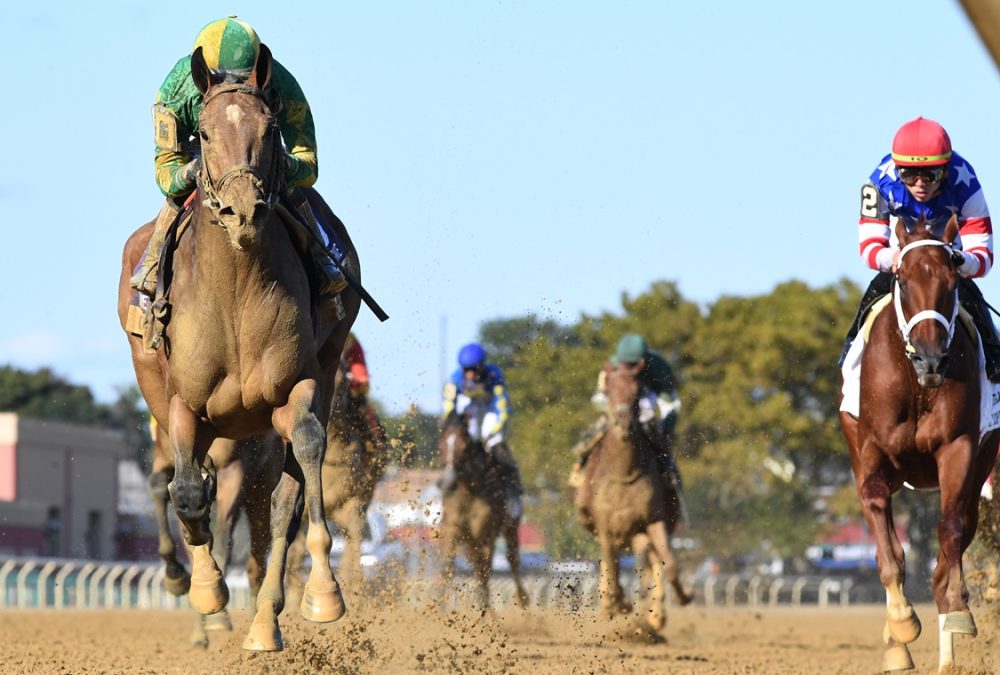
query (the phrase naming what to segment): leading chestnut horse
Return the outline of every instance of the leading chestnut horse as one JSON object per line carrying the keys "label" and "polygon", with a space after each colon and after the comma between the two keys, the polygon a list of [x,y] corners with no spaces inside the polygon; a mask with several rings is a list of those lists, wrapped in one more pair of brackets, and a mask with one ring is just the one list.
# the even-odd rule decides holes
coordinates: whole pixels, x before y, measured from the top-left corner
{"label": "leading chestnut horse", "polygon": [[[271,551],[245,648],[255,650],[277,650],[283,647],[277,618],[284,605],[283,580],[286,550],[299,524],[295,506],[304,485],[311,569],[300,608],[305,619],[317,622],[335,621],[345,613],[344,599],[329,564],[331,539],[324,516],[321,474],[334,376],[346,338],[360,306],[360,296],[352,288],[342,292],[342,308],[333,302],[314,303],[309,276],[293,238],[278,214],[284,182],[284,152],[275,113],[264,94],[273,72],[270,52],[264,45],[251,74],[243,84],[226,83],[210,71],[199,48],[192,54],[190,71],[203,99],[199,128],[202,163],[190,224],[173,253],[170,314],[163,341],[155,353],[145,354],[140,337],[129,336],[136,378],[151,413],[165,425],[174,450],[174,474],[168,491],[192,554],[190,603],[205,615],[221,611],[229,600],[225,581],[211,553],[212,538],[208,523],[213,477],[203,478],[203,463],[216,438],[242,439],[274,429],[283,440],[284,472],[272,496]],[[131,236],[125,247],[119,287],[119,318],[125,329],[131,295],[129,277],[151,231],[148,224]],[[356,279],[360,277],[359,262],[345,231],[341,232],[347,251],[344,264]]]}
{"label": "leading chestnut horse", "polygon": [[995,462],[1000,434],[997,430],[980,433],[981,380],[976,338],[959,320],[958,273],[950,248],[958,233],[957,219],[953,216],[939,240],[919,223],[910,233],[900,220],[895,231],[901,250],[893,286],[893,303],[874,319],[861,362],[859,418],[842,411],[839,419],[851,453],[852,465],[864,517],[876,540],[876,563],[888,600],[883,638],[888,645],[881,666],[887,671],[914,668],[907,645],[918,637],[922,626],[904,591],[904,552],[894,528],[891,496],[906,483],[918,489],[939,489],[942,514],[937,528],[940,550],[932,582],[934,598],[939,612],[940,669],[950,667],[954,660],[953,633],[976,635],[977,629],[968,605],[969,595],[962,567],[962,555],[976,534],[980,490]]}

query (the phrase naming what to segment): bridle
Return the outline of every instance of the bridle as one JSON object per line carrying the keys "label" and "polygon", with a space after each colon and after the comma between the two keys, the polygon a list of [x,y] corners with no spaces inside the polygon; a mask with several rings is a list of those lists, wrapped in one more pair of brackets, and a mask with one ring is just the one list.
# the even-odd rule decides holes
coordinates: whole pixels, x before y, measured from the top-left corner
{"label": "bridle", "polygon": [[[265,146],[272,147],[271,158],[266,175],[257,168],[245,162],[234,166],[217,179],[211,176],[207,162],[202,161],[197,180],[200,188],[205,197],[204,205],[216,212],[223,207],[220,196],[235,179],[249,177],[253,186],[264,194],[267,207],[272,208],[281,194],[281,178],[280,171],[283,158],[280,141],[280,130],[276,118],[269,114],[269,120],[264,140]],[[264,103],[266,108],[271,111],[263,92],[260,88],[240,83],[220,85],[210,90],[203,99],[202,114],[209,101],[221,95],[234,93],[254,96]],[[199,128],[201,123],[199,115]]]}
{"label": "bridle", "polygon": [[[893,299],[897,322],[905,344],[907,356],[911,358],[916,351],[910,341],[910,334],[915,325],[924,320],[934,320],[940,323],[947,331],[945,350],[949,349],[954,336],[955,326],[959,307],[957,286],[956,288],[952,314],[949,319],[935,309],[927,309],[919,311],[907,320],[903,312],[898,270],[894,278]],[[949,244],[933,239],[924,239],[911,242],[901,249],[898,264],[901,269],[905,254],[919,247],[930,246],[945,247],[950,257],[954,252],[953,247]]]}

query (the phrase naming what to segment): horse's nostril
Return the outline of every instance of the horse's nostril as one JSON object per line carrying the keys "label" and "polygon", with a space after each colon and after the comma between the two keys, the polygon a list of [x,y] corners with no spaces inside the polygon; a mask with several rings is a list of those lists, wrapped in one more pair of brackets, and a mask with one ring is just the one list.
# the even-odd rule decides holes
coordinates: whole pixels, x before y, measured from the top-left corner
{"label": "horse's nostril", "polygon": [[218,210],[219,215],[225,217],[234,216],[235,212],[232,206],[225,206]]}

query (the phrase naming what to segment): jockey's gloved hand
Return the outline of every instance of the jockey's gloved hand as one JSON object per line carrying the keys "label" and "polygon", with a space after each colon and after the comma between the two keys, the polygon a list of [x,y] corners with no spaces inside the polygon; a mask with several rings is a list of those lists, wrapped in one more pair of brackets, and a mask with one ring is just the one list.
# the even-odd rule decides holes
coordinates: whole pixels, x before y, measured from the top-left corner
{"label": "jockey's gloved hand", "polygon": [[503,439],[503,435],[500,433],[496,433],[491,435],[487,438],[485,442],[485,446],[487,450],[491,450],[500,443],[501,443]]}
{"label": "jockey's gloved hand", "polygon": [[959,273],[965,276],[970,276],[974,274],[978,271],[979,267],[977,257],[959,250],[952,251],[952,261]]}
{"label": "jockey's gloved hand", "polygon": [[196,158],[184,165],[182,172],[183,178],[190,183],[194,183],[201,168],[201,162],[200,158]]}

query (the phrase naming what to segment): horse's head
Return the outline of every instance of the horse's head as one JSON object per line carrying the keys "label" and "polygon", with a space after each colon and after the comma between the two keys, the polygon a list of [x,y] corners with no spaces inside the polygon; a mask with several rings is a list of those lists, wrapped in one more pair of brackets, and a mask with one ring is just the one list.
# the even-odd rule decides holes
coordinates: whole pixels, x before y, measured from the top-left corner
{"label": "horse's head", "polygon": [[610,428],[621,440],[628,440],[632,423],[637,417],[640,386],[638,379],[638,375],[644,364],[640,362],[636,364],[628,364],[622,363],[615,365],[608,363],[604,364],[605,380],[605,392],[608,399],[608,407]]}
{"label": "horse's head", "polygon": [[472,443],[468,428],[468,416],[452,411],[446,418],[442,426],[438,444],[439,456],[442,468],[441,487],[444,492],[448,492],[453,488],[457,478],[457,469],[462,465],[466,450]]}
{"label": "horse's head", "polygon": [[272,56],[265,45],[261,45],[258,59],[250,76],[245,82],[230,82],[208,68],[199,46],[191,56],[192,79],[204,98],[199,120],[199,129],[202,164],[198,182],[209,206],[220,224],[227,232],[233,247],[239,250],[251,249],[259,242],[261,229],[268,219],[284,180],[284,153],[276,117],[267,104],[263,91],[268,84],[272,70]]}
{"label": "horse's head", "polygon": [[924,387],[937,387],[942,384],[949,360],[949,350],[954,334],[958,308],[958,273],[951,245],[958,233],[957,217],[951,216],[941,239],[934,238],[921,219],[910,233],[901,219],[897,223],[895,231],[901,250],[895,275],[894,298],[895,313],[908,356],[916,372],[919,384]]}

